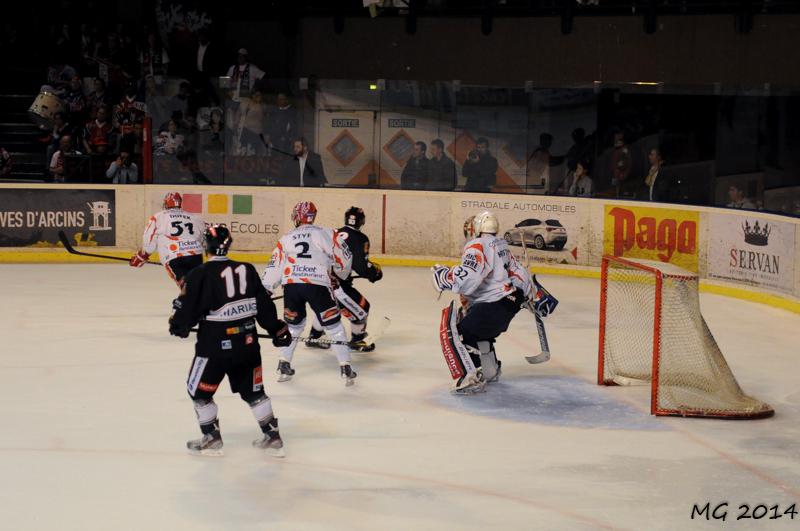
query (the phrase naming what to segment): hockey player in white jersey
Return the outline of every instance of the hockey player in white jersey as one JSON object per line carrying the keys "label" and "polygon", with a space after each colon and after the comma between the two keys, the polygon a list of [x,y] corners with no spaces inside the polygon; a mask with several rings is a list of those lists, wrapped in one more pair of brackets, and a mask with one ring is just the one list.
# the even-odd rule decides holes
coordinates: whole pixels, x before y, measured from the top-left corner
{"label": "hockey player in white jersey", "polygon": [[[284,302],[284,318],[293,337],[299,337],[306,324],[306,303],[310,306],[329,338],[338,342],[332,346],[340,365],[340,372],[347,386],[352,385],[357,375],[352,367],[350,352],[339,309],[332,290],[331,274],[341,279],[348,278],[352,265],[352,255],[343,238],[334,230],[313,225],[317,211],[313,202],[300,202],[293,208],[292,218],[295,228],[280,239],[265,270],[262,278],[265,288],[271,292],[283,284]],[[297,342],[293,341],[291,345],[281,348],[278,366],[279,382],[287,381],[296,373],[291,364]]]}
{"label": "hockey player in white jersey", "polygon": [[[473,218],[470,228],[474,237],[466,243],[460,264],[453,268],[437,265],[432,268],[434,286],[437,291],[451,290],[462,297],[463,312],[460,320],[453,303],[443,310],[440,325],[440,340],[444,356],[452,377],[455,382],[453,391],[459,395],[482,391],[487,383],[499,379],[501,366],[494,349],[494,340],[507,329],[512,319],[521,308],[529,303],[545,312],[556,304],[555,299],[537,296],[538,291],[528,272],[512,255],[505,240],[496,236],[500,226],[495,216],[489,212],[482,212]],[[470,233],[465,226],[465,234]]]}
{"label": "hockey player in white jersey", "polygon": [[203,237],[206,225],[200,216],[182,210],[182,196],[177,192],[169,192],[164,196],[163,209],[150,217],[144,232],[142,246],[130,260],[131,267],[142,267],[153,252],[158,251],[160,260],[172,280],[181,287],[186,276],[193,268],[203,263]]}

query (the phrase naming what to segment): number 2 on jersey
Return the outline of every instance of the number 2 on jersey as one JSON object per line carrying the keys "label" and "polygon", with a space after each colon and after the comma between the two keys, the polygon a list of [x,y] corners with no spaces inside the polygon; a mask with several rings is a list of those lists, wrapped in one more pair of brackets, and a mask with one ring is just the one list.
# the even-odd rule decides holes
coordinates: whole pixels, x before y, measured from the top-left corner
{"label": "number 2 on jersey", "polygon": [[313,257],[309,252],[310,247],[309,243],[305,242],[299,242],[294,245],[298,250],[297,257],[309,259]]}
{"label": "number 2 on jersey", "polygon": [[234,272],[235,272],[239,279],[239,295],[245,295],[247,285],[246,268],[244,264],[241,264],[234,269],[228,265],[219,275],[225,280],[227,294],[228,298],[233,298],[236,294],[236,290]]}

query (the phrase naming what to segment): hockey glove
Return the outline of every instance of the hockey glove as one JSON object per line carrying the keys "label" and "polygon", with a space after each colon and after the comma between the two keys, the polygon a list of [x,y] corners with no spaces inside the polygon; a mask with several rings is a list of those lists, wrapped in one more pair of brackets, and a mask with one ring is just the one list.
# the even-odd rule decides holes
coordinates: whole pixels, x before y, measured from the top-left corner
{"label": "hockey glove", "polygon": [[174,336],[182,338],[187,338],[190,334],[190,328],[176,324],[172,318],[169,318],[169,333]]}
{"label": "hockey glove", "polygon": [[435,290],[440,293],[445,290],[451,290],[453,286],[453,275],[450,267],[437,264],[431,268],[433,275],[432,279]]}
{"label": "hockey glove", "polygon": [[368,280],[372,283],[379,281],[383,278],[382,268],[381,268],[380,264],[372,262],[368,262],[367,266],[368,266],[370,272]]}
{"label": "hockey glove", "polygon": [[283,320],[278,320],[279,326],[277,332],[272,333],[272,342],[275,347],[286,347],[290,345],[292,341],[292,337],[289,331],[287,324]]}
{"label": "hockey glove", "polygon": [[129,263],[131,267],[142,267],[148,260],[150,255],[141,250],[134,255],[130,258]]}
{"label": "hockey glove", "polygon": [[546,317],[554,312],[555,309],[558,304],[558,300],[554,297],[539,283],[534,275],[532,279],[534,287],[535,294],[531,302],[533,306],[533,310],[542,317]]}

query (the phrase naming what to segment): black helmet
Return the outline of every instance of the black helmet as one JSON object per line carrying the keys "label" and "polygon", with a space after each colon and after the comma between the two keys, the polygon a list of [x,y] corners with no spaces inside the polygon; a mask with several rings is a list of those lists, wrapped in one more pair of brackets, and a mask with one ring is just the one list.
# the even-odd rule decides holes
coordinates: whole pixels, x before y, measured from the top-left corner
{"label": "black helmet", "polygon": [[207,227],[204,234],[206,253],[221,256],[226,256],[233,241],[228,228],[223,224],[214,224]]}
{"label": "black helmet", "polygon": [[358,229],[365,224],[365,215],[363,209],[353,206],[351,206],[345,213],[344,221],[346,226],[349,226]]}

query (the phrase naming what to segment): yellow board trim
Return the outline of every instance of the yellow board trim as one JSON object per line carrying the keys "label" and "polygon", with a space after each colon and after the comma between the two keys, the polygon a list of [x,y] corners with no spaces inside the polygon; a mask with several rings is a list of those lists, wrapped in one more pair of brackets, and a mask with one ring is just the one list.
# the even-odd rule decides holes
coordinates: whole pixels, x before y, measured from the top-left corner
{"label": "yellow board trim", "polygon": [[[762,304],[800,314],[800,302],[777,295],[759,292],[743,288],[707,283],[701,279],[700,292],[715,294]],[[0,252],[0,263],[109,263],[103,259],[73,255],[51,249]],[[600,270],[546,265],[537,265],[530,268],[538,274],[585,278],[600,278]],[[416,267],[430,267],[436,264],[454,265],[458,262],[452,259],[446,260],[420,259],[382,256],[376,257],[376,261],[385,266]],[[271,255],[264,253],[231,253],[230,257],[235,260],[265,263],[269,261]],[[110,251],[99,248],[85,247],[85,252],[96,252],[116,257],[127,258],[131,257],[132,252]],[[157,255],[152,255],[150,260],[157,261]]]}

